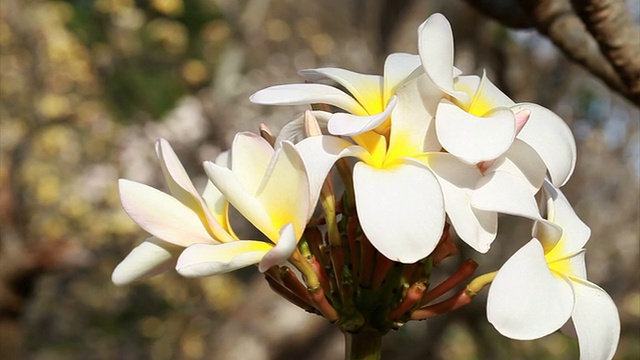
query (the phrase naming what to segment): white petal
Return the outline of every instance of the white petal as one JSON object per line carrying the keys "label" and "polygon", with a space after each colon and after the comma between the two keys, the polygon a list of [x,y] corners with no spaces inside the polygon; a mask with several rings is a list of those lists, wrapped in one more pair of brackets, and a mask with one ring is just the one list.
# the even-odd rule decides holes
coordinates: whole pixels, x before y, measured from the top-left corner
{"label": "white petal", "polygon": [[439,104],[436,115],[436,130],[439,141],[446,150],[468,163],[478,163],[482,161],[493,160],[507,151],[512,144],[515,137],[515,120],[513,112],[506,108],[496,108],[490,113],[482,117],[475,116],[465,111],[447,100],[443,100]]}
{"label": "white petal", "polygon": [[471,204],[476,208],[487,211],[494,211],[506,214],[521,216],[536,220],[542,219],[533,193],[530,188],[529,184],[521,178],[512,174],[506,172],[498,171],[487,175],[478,182],[477,189],[472,193]]}
{"label": "white petal", "polygon": [[447,214],[459,237],[478,252],[486,253],[497,234],[497,213],[492,211],[486,211],[475,209],[471,206],[470,200],[477,183],[483,177],[477,167],[465,164],[461,162],[451,154],[443,153],[428,154],[428,164],[438,179],[444,195],[444,201]]}
{"label": "white petal", "polygon": [[464,91],[473,95],[471,102],[466,110],[475,115],[481,116],[486,113],[497,107],[508,107],[514,105],[514,102],[492,83],[487,77],[484,71],[482,76],[477,84],[475,92],[468,92],[467,90],[471,84],[476,82],[476,77],[470,76],[461,77],[457,78],[454,87],[457,89],[464,89]]}
{"label": "white petal", "polygon": [[503,335],[514,339],[527,340],[539,338],[558,330],[570,317],[574,303],[574,297],[571,286],[567,281],[552,274],[545,260],[542,247],[537,240],[533,239],[513,255],[501,268],[492,283],[489,292],[487,302],[487,317],[490,323]]}
{"label": "white petal", "polygon": [[617,347],[620,335],[620,321],[618,312],[615,304],[609,295],[602,289],[595,284],[584,280],[572,279],[572,283],[576,298],[572,318],[578,337],[580,349],[580,359],[586,360],[597,359],[612,359]]}
{"label": "white petal", "polygon": [[464,92],[455,90],[453,84],[454,69],[453,62],[454,55],[453,36],[450,24],[442,14],[436,13],[429,17],[425,22],[421,24],[418,30],[419,38],[419,52],[422,64],[427,74],[438,87],[443,91],[463,103],[470,103],[470,96]]}
{"label": "white petal", "polygon": [[[274,227],[268,213],[261,202],[256,198],[255,194],[250,193],[242,186],[240,181],[236,175],[229,169],[210,162],[205,162],[204,167],[205,171],[212,182],[225,197],[233,207],[237,210],[259,230],[270,238],[277,238],[279,229]],[[258,176],[249,174],[248,176]]]}
{"label": "white petal", "polygon": [[382,88],[382,77],[375,75],[370,75],[362,74],[339,68],[320,68],[318,69],[312,69],[300,70],[298,73],[306,79],[312,81],[318,81],[327,78],[335,81],[341,85],[354,96],[357,101],[371,114],[378,113],[382,111],[386,99],[383,99]]}
{"label": "white petal", "polygon": [[531,146],[540,156],[546,165],[553,183],[556,187],[560,187],[566,183],[573,172],[576,162],[576,147],[575,140],[570,129],[564,121],[553,112],[539,105],[530,103],[522,103],[514,105],[511,109],[516,113],[522,110],[530,110],[531,114],[529,119],[518,135],[517,137]]}
{"label": "white petal", "polygon": [[416,55],[403,53],[392,53],[386,58],[384,66],[384,90],[383,99],[390,99],[404,83],[410,80],[422,72],[420,56]]}
{"label": "white petal", "polygon": [[257,104],[274,105],[301,105],[317,103],[324,103],[338,107],[358,115],[368,115],[368,113],[355,99],[339,89],[323,84],[290,84],[288,85],[279,85],[270,87],[259,91],[255,93],[250,97],[250,101]]}
{"label": "white petal", "polygon": [[214,242],[196,213],[176,199],[169,195],[146,185],[123,179],[119,179],[120,198],[124,209],[133,220],[146,231],[163,240],[173,244],[185,247],[195,243],[209,243]]}
{"label": "white petal", "polygon": [[280,237],[275,247],[267,252],[260,262],[259,267],[259,272],[264,272],[273,266],[279,265],[283,265],[296,249],[297,241],[299,238],[295,233],[294,228],[292,224],[286,224],[280,231]]}
{"label": "white petal", "polygon": [[444,223],[444,207],[442,194],[436,178],[428,169],[421,164],[410,162],[395,165],[389,168],[377,169],[360,162],[355,164],[353,176],[357,211],[363,231],[376,249],[389,259],[405,263],[413,263],[429,255],[437,244],[441,236]]}
{"label": "white petal", "polygon": [[176,270],[182,275],[188,277],[198,277],[215,275],[230,272],[251,265],[259,263],[266,253],[274,246],[265,242],[250,240],[241,240],[227,243],[214,245],[206,244],[196,244],[189,247],[182,252],[177,261]]}
{"label": "white petal", "polygon": [[495,171],[503,171],[511,173],[524,179],[529,183],[532,192],[537,192],[542,186],[546,173],[546,167],[544,163],[533,149],[521,140],[516,139],[506,153],[495,161],[485,172],[488,173]]}
{"label": "white petal", "polygon": [[[298,117],[284,125],[281,129],[276,139],[276,148],[279,147],[282,141],[290,141],[295,144],[301,141],[307,137],[305,130],[305,117],[304,113]],[[334,114],[322,111],[312,111],[312,113],[315,117],[323,133],[327,133],[328,120]]]}
{"label": "white petal", "polygon": [[156,143],[156,152],[161,164],[163,172],[171,193],[174,197],[182,202],[189,207],[195,210],[202,206],[198,201],[199,195],[184,168],[169,143],[164,139],[159,139]]}
{"label": "white petal", "polygon": [[359,116],[346,113],[336,113],[331,116],[328,123],[328,132],[335,135],[344,135],[348,136],[355,135],[374,129],[383,123],[388,119],[397,103],[397,97],[392,97],[385,109],[382,112],[367,116]]}
{"label": "white petal", "polygon": [[128,284],[132,282],[142,280],[159,274],[173,267],[175,264],[179,254],[183,249],[183,247],[171,244],[154,237],[150,237],[131,251],[117,266],[112,273],[112,282],[119,286]]}
{"label": "white petal", "polygon": [[258,189],[275,151],[267,141],[258,135],[248,132],[237,133],[234,139],[232,146],[231,157],[231,169],[236,176],[240,183],[248,193],[255,194]]}
{"label": "white petal", "polygon": [[[282,227],[290,223],[294,226],[297,240],[301,237],[307,222],[311,207],[309,182],[306,170],[302,159],[295,146],[289,142],[283,142],[266,172],[265,177],[256,195],[269,215],[272,224],[269,230],[276,228],[276,234],[271,234],[263,231],[272,241],[277,242],[280,236],[279,232]],[[264,229],[258,227],[261,231]]]}
{"label": "white petal", "polygon": [[303,160],[308,173],[310,186],[310,196],[311,204],[317,203],[322,186],[335,162],[342,157],[351,156],[361,157],[366,152],[364,149],[338,137],[330,136],[316,136],[305,139],[296,145]]}
{"label": "white petal", "polygon": [[549,183],[545,181],[544,186],[544,197],[547,201],[546,207],[547,211],[547,219],[563,228],[562,244],[564,248],[563,253],[572,253],[583,248],[589,239],[591,232],[590,228],[579,218],[562,192]]}

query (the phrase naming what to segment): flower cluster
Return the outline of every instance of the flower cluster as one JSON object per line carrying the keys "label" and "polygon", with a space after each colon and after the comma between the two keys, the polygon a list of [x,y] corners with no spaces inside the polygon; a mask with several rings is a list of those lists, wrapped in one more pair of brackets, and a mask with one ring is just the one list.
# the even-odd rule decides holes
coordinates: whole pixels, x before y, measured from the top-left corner
{"label": "flower cluster", "polygon": [[[125,212],[152,236],[135,248],[113,272],[113,281],[120,285],[148,277],[173,267],[184,276],[209,276],[256,264],[274,290],[303,309],[320,314],[350,333],[373,329],[381,335],[411,319],[420,320],[455,309],[469,302],[481,288],[490,283],[487,308],[488,319],[502,335],[517,339],[536,339],[560,329],[570,318],[574,323],[583,359],[608,359],[615,353],[620,327],[616,306],[606,292],[586,279],[583,249],[591,230],[577,217],[559,188],[567,182],[575,166],[576,148],[572,133],[564,121],[547,108],[531,103],[515,103],[484,76],[465,75],[453,65],[453,37],[449,23],[441,14],[434,14],[419,27],[419,55],[396,53],[386,59],[383,76],[365,75],[338,68],[322,68],[299,71],[308,83],[272,86],[254,93],[251,102],[270,105],[312,105],[303,115],[287,124],[276,139],[264,126],[260,134],[238,133],[229,152],[203,165],[210,181],[202,194],[197,191],[167,141],[157,142],[157,152],[171,195],[128,180],[120,180],[120,194]],[[489,251],[497,234],[499,213],[533,219],[533,238],[497,271],[477,277],[449,299],[433,302],[471,277],[478,264],[470,260],[441,284],[430,289],[429,279],[433,268],[457,251],[456,237],[481,254]],[[268,239],[239,239],[229,223],[229,205],[237,210]]]}

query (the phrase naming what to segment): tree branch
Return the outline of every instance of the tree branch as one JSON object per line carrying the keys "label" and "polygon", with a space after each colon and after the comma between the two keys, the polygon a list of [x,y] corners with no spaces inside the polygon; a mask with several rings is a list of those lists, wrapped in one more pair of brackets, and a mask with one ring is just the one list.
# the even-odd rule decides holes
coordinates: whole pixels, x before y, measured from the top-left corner
{"label": "tree branch", "polygon": [[601,51],[609,60],[632,95],[637,98],[640,94],[640,28],[634,23],[624,2],[620,0],[572,0],[573,7],[597,42]]}
{"label": "tree branch", "polygon": [[609,61],[600,52],[598,44],[586,29],[579,17],[574,13],[569,0],[519,0],[524,9],[532,15],[536,28],[550,39],[572,60],[582,65],[593,74],[601,79],[613,90],[621,94],[634,103],[640,106],[640,95],[634,95],[618,75]]}

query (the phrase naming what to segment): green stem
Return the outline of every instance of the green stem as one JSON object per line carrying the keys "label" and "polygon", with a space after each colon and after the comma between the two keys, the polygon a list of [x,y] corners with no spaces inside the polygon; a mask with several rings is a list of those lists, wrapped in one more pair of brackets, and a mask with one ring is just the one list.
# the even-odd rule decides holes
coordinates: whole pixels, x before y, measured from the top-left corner
{"label": "green stem", "polygon": [[354,333],[343,331],[345,338],[345,360],[377,360],[381,359],[381,352],[382,338],[383,334],[374,329],[368,328],[364,328],[360,332]]}

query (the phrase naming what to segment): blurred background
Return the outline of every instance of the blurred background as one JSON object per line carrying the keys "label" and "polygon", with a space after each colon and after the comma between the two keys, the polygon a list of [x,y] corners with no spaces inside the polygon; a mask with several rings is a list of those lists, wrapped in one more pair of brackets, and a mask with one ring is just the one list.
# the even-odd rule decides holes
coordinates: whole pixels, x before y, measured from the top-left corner
{"label": "blurred background", "polygon": [[[476,11],[464,1],[264,0],[85,0],[67,1],[1,0],[0,15],[0,359],[340,359],[343,353],[343,335],[321,318],[306,313],[273,294],[256,268],[203,279],[184,279],[171,272],[132,286],[114,287],[109,278],[116,264],[147,235],[121,211],[116,179],[127,178],[166,190],[154,151],[154,141],[161,136],[170,141],[198,187],[207,181],[200,164],[228,148],[236,131],[256,131],[259,123],[267,123],[275,132],[303,109],[292,107],[264,107],[248,103],[248,95],[266,86],[300,81],[297,69],[331,66],[380,75],[387,52],[417,52],[417,26],[434,12],[443,12],[452,24],[456,44],[456,65],[466,73],[486,74],[515,101],[540,103],[558,113],[574,131],[578,144],[578,165],[572,180],[563,189],[579,214],[593,230],[587,251],[589,277],[612,295],[620,311],[623,329],[616,359],[640,359],[640,274],[639,270],[640,114],[636,105],[611,90],[588,71],[568,61],[549,40],[532,29],[512,30]],[[485,292],[465,308],[427,321],[411,323],[384,338],[384,359],[578,359],[578,342],[559,333],[534,341],[515,341],[500,336],[485,319]],[[503,217],[498,244],[487,257],[464,250],[443,264],[444,269],[455,267],[469,256],[482,264],[478,273],[494,270],[530,238],[530,222]],[[638,24],[640,5],[637,0],[626,2],[632,18]]]}

